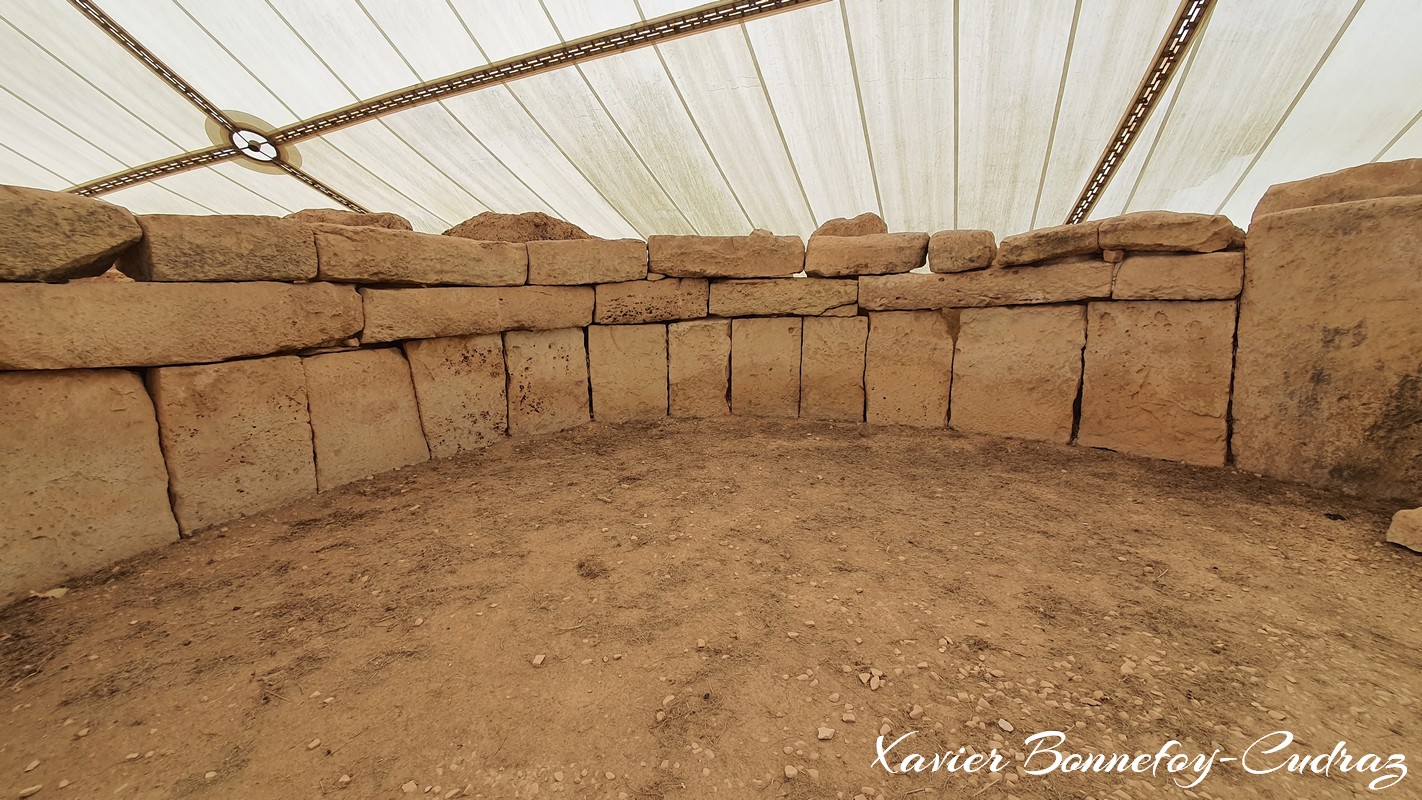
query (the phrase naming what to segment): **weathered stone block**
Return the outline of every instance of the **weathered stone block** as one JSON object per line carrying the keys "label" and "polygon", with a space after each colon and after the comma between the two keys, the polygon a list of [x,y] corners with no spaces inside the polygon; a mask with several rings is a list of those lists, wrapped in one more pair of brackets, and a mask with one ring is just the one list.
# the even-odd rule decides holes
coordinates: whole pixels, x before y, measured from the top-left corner
{"label": "weathered stone block", "polygon": [[333,224],[360,227],[377,227],[392,230],[412,231],[412,226],[408,220],[401,216],[390,212],[358,212],[334,209],[305,209],[285,215],[285,218],[307,223]]}
{"label": "weathered stone block", "polygon": [[300,358],[289,356],[203,365],[156,368],[148,371],[148,384],[156,410],[162,447],[168,468],[173,511],[184,534],[271,508],[317,493],[317,482],[304,372]]}
{"label": "weathered stone block", "polygon": [[953,359],[953,322],[956,314],[936,311],[870,313],[866,355],[865,387],[867,423],[924,427],[944,427],[947,423]]}
{"label": "weathered stone block", "polygon": [[178,529],[169,506],[166,474],[153,407],[138,375],[122,370],[0,373],[0,487],[0,603],[17,599],[27,592],[49,590],[64,579],[110,565],[116,561],[178,538]]}
{"label": "weathered stone block", "polygon": [[144,366],[209,362],[290,351],[337,342],[362,330],[361,302],[353,288],[322,283],[296,285],[263,282],[238,284],[113,282],[84,282],[64,285],[0,284],[0,369],[48,369],[77,367]]}
{"label": "weathered stone block", "polygon": [[1395,513],[1386,535],[1386,542],[1397,544],[1422,554],[1422,508],[1400,510]]}
{"label": "weathered stone block", "polygon": [[1186,255],[1130,255],[1118,266],[1111,296],[1116,299],[1167,299],[1190,300],[1231,299],[1238,297],[1242,286],[1244,269],[1244,253],[1239,251]]}
{"label": "weathered stone block", "polygon": [[946,274],[977,270],[989,267],[997,255],[997,245],[993,232],[986,230],[951,230],[936,232],[930,237],[927,251],[929,270],[934,273]]}
{"label": "weathered stone block", "polygon": [[122,272],[139,281],[185,282],[192,281],[302,281],[314,279],[317,274],[317,259],[312,227],[295,221],[269,216],[171,215],[138,216],[144,235],[140,244],[126,251],[117,264]]}
{"label": "weathered stone block", "polygon": [[1027,268],[990,269],[952,274],[912,274],[862,277],[859,282],[859,306],[867,310],[901,310],[1057,303],[1110,297],[1113,266],[1104,262],[1090,261],[1058,264]]}
{"label": "weathered stone block", "polygon": [[133,215],[125,209],[102,201],[69,193],[0,185],[0,281],[57,282],[75,278],[96,276],[106,271],[118,255],[140,239],[142,231]]}
{"label": "weathered stone block", "polygon": [[864,235],[847,237],[822,235],[813,237],[806,253],[804,268],[807,276],[836,277],[905,273],[924,265],[929,239],[928,234],[907,232]]}
{"label": "weathered stone block", "polygon": [[1099,238],[1100,248],[1136,252],[1215,252],[1229,247],[1238,231],[1228,218],[1220,215],[1158,211],[1142,211],[1100,220]]}
{"label": "weathered stone block", "polygon": [[727,278],[786,277],[800,272],[804,264],[804,244],[798,236],[778,236],[763,234],[754,234],[747,236],[675,236],[655,235],[648,238],[651,272],[673,277],[722,277]]}
{"label": "weathered stone block", "polygon": [[498,334],[484,334],[409,341],[402,345],[410,367],[423,429],[432,457],[445,458],[481,449],[504,437],[507,431],[506,375],[502,337]]}
{"label": "weathered stone block", "polygon": [[706,317],[708,304],[708,282],[704,279],[660,279],[602,284],[596,285],[596,307],[594,318],[598,324],[640,324]]}
{"label": "weathered stone block", "polygon": [[516,243],[476,241],[454,237],[373,227],[357,227],[337,225],[314,226],[319,264],[319,277],[323,280],[354,283],[454,285],[475,286],[515,286],[525,283],[528,271],[527,245]]}
{"label": "weathered stone block", "polygon": [[1365,164],[1310,178],[1274,185],[1266,191],[1253,212],[1253,219],[1269,214],[1292,209],[1389,197],[1412,196],[1422,195],[1422,159],[1407,159],[1395,161]]}
{"label": "weathered stone block", "polygon": [[820,225],[811,235],[811,239],[820,236],[834,236],[838,237],[871,235],[888,233],[887,225],[879,215],[872,212],[866,212],[851,218],[834,218]]}
{"label": "weathered stone block", "polygon": [[731,378],[731,406],[733,414],[742,416],[795,417],[799,414],[802,320],[796,316],[795,317],[732,319]]}
{"label": "weathered stone block", "polygon": [[578,226],[536,211],[513,214],[507,214],[489,211],[481,213],[445,231],[443,235],[474,240],[525,243],[533,241],[587,239],[591,237]]}
{"label": "weathered stone block", "polygon": [[1102,249],[1099,240],[1099,220],[1044,228],[1006,237],[999,244],[996,263],[1001,266],[1027,265],[1066,257],[1099,253]]}
{"label": "weathered stone block", "polygon": [[409,366],[398,348],[379,348],[327,354],[303,359],[316,458],[317,483],[321,492],[388,470],[429,460],[429,453],[421,424]]}
{"label": "weathered stone block", "polygon": [[529,283],[547,285],[573,285],[607,283],[642,280],[648,276],[648,255],[646,242],[634,239],[607,240],[593,239],[530,241],[527,245],[529,262]]}
{"label": "weathered stone block", "polygon": [[587,423],[590,419],[587,356],[583,329],[573,328],[547,331],[511,331],[505,335],[505,355],[509,378],[509,430],[511,434],[535,434],[556,432]]}
{"label": "weathered stone block", "polygon": [[801,361],[801,389],[799,414],[801,418],[857,422],[864,421],[865,396],[864,392],[865,354],[869,323],[868,317],[856,316],[847,318],[813,317],[804,319]]}
{"label": "weathered stone block", "polygon": [[491,333],[512,330],[543,330],[584,326],[592,322],[594,294],[592,287],[559,287],[520,286],[516,287],[453,287],[390,289],[360,288],[365,311],[365,325],[360,339],[364,343]]}
{"label": "weathered stone block", "polygon": [[605,422],[617,422],[663,418],[668,415],[668,371],[667,326],[660,324],[609,326],[595,325],[587,329],[588,362],[593,419]]}
{"label": "weathered stone block", "polygon": [[668,352],[669,414],[674,417],[707,417],[724,416],[730,414],[729,393],[731,342],[731,320],[707,319],[673,323],[668,326]]}
{"label": "weathered stone block", "polygon": [[810,278],[783,278],[715,281],[710,284],[709,314],[723,317],[797,315],[815,316],[857,302],[858,282],[853,280]]}
{"label": "weathered stone block", "polygon": [[1089,305],[1078,444],[1207,466],[1223,466],[1225,459],[1236,307],[1234,302],[1116,301]]}
{"label": "weathered stone block", "polygon": [[1249,237],[1245,283],[1241,303],[1234,415],[1234,454],[1242,469],[1368,496],[1422,502],[1422,320],[1422,195],[1300,208],[1256,218]]}
{"label": "weathered stone block", "polygon": [[957,430],[1064,443],[1071,442],[1086,333],[1085,307],[1079,305],[963,309],[954,356],[950,426]]}

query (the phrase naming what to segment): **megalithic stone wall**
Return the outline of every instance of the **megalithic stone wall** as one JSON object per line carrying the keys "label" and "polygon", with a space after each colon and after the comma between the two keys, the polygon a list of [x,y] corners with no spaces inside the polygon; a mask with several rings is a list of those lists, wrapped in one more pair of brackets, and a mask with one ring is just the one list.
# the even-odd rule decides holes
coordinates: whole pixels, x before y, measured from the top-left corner
{"label": "megalithic stone wall", "polygon": [[[488,243],[403,230],[396,220],[360,227],[361,214],[302,218],[137,216],[100,201],[36,190],[0,188],[0,603],[162,543],[396,467],[478,451],[508,435],[548,433],[587,423],[736,415],[925,426],[1077,444],[1208,465],[1238,462],[1254,470],[1351,489],[1404,495],[1418,486],[1418,316],[1422,301],[1418,200],[1372,200],[1265,215],[1251,236],[1246,266],[1243,234],[1222,216],[1149,212],[1008,236],[999,245],[987,231],[891,233],[875,227],[800,238],[768,235]],[[1327,192],[1358,200],[1358,181],[1334,179]],[[1246,286],[1234,371],[1236,305]],[[1293,187],[1280,202],[1307,200],[1307,187]],[[99,274],[115,263],[135,280]],[[1412,186],[1396,174],[1379,186]]]}

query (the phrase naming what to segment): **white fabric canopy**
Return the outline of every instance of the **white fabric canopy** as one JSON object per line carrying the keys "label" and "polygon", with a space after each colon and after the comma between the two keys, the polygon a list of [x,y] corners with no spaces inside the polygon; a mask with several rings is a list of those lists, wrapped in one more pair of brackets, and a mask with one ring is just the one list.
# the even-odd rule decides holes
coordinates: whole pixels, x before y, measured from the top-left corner
{"label": "white fabric canopy", "polygon": [[[1065,220],[1177,15],[1178,0],[829,0],[493,85],[324,132],[291,145],[305,173],[367,209],[404,214],[419,230],[440,231],[482,211],[544,211],[607,237],[676,233],[743,234],[756,227],[805,236],[824,220],[874,210],[895,230],[989,229],[1001,236]],[[1370,161],[1422,156],[1422,5],[1412,0],[1217,0],[1138,140],[1093,212],[1094,217],[1152,208],[1227,214],[1242,224],[1267,186]],[[417,84],[692,8],[685,0],[274,0],[261,4],[207,0],[106,0],[102,10],[217,108],[279,128]],[[202,112],[71,4],[45,0],[5,0],[0,6],[1,182],[62,190],[213,145]],[[340,207],[333,199],[285,173],[256,171],[239,158],[160,177],[101,195],[138,212],[283,214],[306,207]]]}

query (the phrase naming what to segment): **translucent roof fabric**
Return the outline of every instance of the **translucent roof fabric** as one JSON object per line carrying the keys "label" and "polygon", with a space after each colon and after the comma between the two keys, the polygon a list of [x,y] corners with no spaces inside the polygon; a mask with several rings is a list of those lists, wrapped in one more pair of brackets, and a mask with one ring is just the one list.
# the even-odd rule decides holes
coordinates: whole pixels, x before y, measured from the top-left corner
{"label": "translucent roof fabric", "polygon": [[[606,238],[675,233],[738,234],[757,228],[805,236],[827,219],[873,210],[894,230],[990,229],[1001,236],[1065,221],[1182,9],[1180,0],[826,0],[647,44],[325,129],[282,147],[311,183],[237,156],[126,185],[99,195],[141,213],[283,214],[307,207],[341,207],[340,197],[371,210],[399,212],[421,230],[438,232],[482,211],[544,211]],[[0,7],[0,182],[64,190],[216,146],[208,114],[93,20],[96,9],[217,109],[273,131],[396,92],[605,32],[623,30],[697,7],[682,0],[272,0],[262,3],[222,3],[205,0],[9,0]],[[1215,0],[1128,154],[1092,211],[1093,218],[1152,208],[1227,214],[1242,224],[1267,186],[1365,162],[1422,156],[1422,4],[1411,0]]]}

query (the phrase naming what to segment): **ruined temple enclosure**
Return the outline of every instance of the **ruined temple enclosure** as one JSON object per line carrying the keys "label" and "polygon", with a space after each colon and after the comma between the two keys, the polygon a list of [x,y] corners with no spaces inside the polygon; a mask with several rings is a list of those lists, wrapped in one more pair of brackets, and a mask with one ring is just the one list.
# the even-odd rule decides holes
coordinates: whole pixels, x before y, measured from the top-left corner
{"label": "ruined temple enclosure", "polygon": [[1422,158],[1420,11],[1384,0],[1329,2],[854,0],[423,2],[280,0],[226,12],[204,3],[19,3],[0,10],[0,105],[16,120],[0,154],[0,798],[702,798],[1087,800],[1422,797]]}

